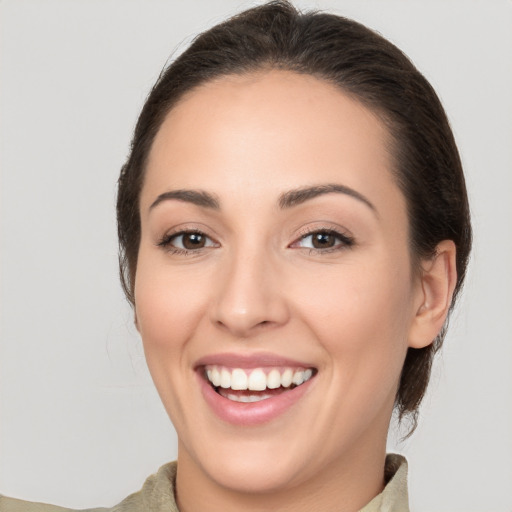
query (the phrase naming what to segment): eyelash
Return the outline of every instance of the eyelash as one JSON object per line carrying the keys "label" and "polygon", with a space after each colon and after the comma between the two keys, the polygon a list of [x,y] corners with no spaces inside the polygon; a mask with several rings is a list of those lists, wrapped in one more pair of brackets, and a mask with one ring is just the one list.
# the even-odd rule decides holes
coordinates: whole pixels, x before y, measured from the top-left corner
{"label": "eyelash", "polygon": [[355,240],[352,236],[340,232],[331,228],[317,228],[310,230],[308,230],[301,234],[299,239],[291,244],[291,247],[308,238],[318,234],[331,235],[335,237],[339,242],[335,246],[321,249],[312,247],[308,249],[309,254],[318,254],[323,255],[348,249],[355,245]]}
{"label": "eyelash", "polygon": [[[214,247],[217,243],[215,242],[208,236],[202,231],[196,230],[190,229],[192,230],[185,230],[177,232],[164,235],[156,245],[163,248],[167,251],[173,254],[185,256],[196,255],[202,251],[200,250],[210,247]],[[195,249],[188,249],[184,248],[176,247],[172,245],[173,240],[186,235],[195,235],[203,236],[207,241],[213,242],[209,245],[205,246]]]}
{"label": "eyelash", "polygon": [[[164,235],[157,244],[158,247],[161,247],[173,254],[187,256],[194,254],[196,255],[206,248],[218,246],[217,242],[215,242],[203,232],[198,230],[184,230],[177,232]],[[308,249],[309,254],[328,254],[353,247],[355,243],[354,237],[344,234],[330,228],[309,230],[302,233],[298,239],[288,246],[293,248],[297,247],[297,244],[315,235],[321,234],[334,236],[340,242],[334,246],[326,248],[315,248],[313,247]],[[195,249],[188,249],[172,246],[173,240],[186,235],[195,235],[203,236],[211,244]]]}

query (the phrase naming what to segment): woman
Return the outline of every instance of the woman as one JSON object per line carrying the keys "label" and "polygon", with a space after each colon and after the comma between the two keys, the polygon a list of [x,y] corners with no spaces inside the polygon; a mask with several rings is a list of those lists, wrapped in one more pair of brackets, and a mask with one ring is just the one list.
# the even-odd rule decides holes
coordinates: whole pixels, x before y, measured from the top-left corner
{"label": "woman", "polygon": [[[202,34],[161,76],[144,105],[135,132],[130,156],[120,175],[117,207],[123,286],[134,311],[152,378],[179,436],[178,463],[167,465],[114,510],[408,510],[405,459],[384,454],[392,409],[414,422],[429,379],[432,358],[442,342],[448,316],[463,282],[471,241],[468,203],[460,160],[444,111],[430,85],[396,47],[358,23],[328,14],[300,14],[288,3],[276,2],[252,9]],[[28,504],[3,498],[1,510],[31,510]]]}

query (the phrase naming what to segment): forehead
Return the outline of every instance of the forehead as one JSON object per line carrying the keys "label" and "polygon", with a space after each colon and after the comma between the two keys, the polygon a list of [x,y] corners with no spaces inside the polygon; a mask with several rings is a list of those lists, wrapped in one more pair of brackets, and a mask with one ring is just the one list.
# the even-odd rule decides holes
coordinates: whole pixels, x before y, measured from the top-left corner
{"label": "forehead", "polygon": [[246,194],[269,193],[321,182],[339,183],[360,191],[366,195],[372,195],[385,186],[399,193],[391,173],[391,158],[387,150],[389,135],[383,124],[376,115],[329,82],[293,72],[272,70],[245,75],[227,76],[190,91],[169,113],[156,136],[149,156],[142,203],[165,189],[198,187],[229,194],[242,191]]}

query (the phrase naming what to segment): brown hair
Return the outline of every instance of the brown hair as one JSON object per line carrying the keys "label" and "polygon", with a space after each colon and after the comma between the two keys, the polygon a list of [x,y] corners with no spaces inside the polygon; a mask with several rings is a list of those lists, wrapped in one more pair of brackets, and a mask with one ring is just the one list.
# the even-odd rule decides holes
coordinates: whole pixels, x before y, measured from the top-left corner
{"label": "brown hair", "polygon": [[[456,243],[457,280],[452,308],[464,280],[471,244],[471,230],[468,201],[460,158],[445,112],[436,94],[428,82],[400,50],[381,36],[361,24],[336,15],[318,12],[301,13],[287,1],[275,1],[247,10],[199,35],[187,50],[164,70],[148,96],[137,122],[128,159],[120,173],[117,203],[120,271],[123,288],[129,301],[134,304],[133,288],[140,240],[139,198],[144,178],[144,169],[154,138],[167,114],[186,92],[213,79],[232,74],[242,74],[264,69],[282,69],[310,75],[329,81],[379,115],[391,135],[395,177],[407,201],[410,230],[411,253],[415,262],[433,256],[439,242],[448,239]],[[428,385],[434,353],[441,347],[447,325],[429,346],[419,349],[408,348],[395,403],[400,419],[410,413],[414,431],[417,421],[418,408]]]}

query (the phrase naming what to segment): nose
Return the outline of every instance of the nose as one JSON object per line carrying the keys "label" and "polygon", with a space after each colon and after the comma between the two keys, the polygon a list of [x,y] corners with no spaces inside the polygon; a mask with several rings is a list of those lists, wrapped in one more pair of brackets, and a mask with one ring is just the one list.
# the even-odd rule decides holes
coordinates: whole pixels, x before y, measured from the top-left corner
{"label": "nose", "polygon": [[225,261],[223,269],[219,272],[217,292],[211,308],[211,320],[218,327],[230,332],[235,338],[248,338],[261,331],[284,325],[289,319],[289,310],[283,289],[283,285],[277,263],[270,257],[254,251],[241,250],[229,261]]}

